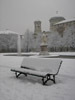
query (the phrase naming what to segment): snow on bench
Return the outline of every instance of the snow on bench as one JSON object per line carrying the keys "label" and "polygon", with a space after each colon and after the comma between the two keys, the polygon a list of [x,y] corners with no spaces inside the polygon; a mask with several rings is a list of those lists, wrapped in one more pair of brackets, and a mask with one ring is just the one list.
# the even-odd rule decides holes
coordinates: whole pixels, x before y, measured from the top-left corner
{"label": "snow on bench", "polygon": [[11,71],[15,72],[17,78],[20,74],[24,74],[25,76],[30,75],[39,76],[37,77],[42,77],[43,84],[46,84],[48,80],[52,80],[55,84],[55,75],[59,74],[58,73],[62,62],[61,59],[57,58],[33,58],[25,57],[22,62],[21,67],[22,68],[16,68],[18,69],[14,68],[16,69],[11,69]]}
{"label": "snow on bench", "polygon": [[25,69],[19,68],[14,68],[16,69],[11,69],[11,71],[13,71],[21,73],[27,75],[27,74],[32,75],[39,76],[40,77],[44,77],[47,73],[46,72],[42,72],[35,70],[36,71],[29,69],[27,69],[23,68]]}

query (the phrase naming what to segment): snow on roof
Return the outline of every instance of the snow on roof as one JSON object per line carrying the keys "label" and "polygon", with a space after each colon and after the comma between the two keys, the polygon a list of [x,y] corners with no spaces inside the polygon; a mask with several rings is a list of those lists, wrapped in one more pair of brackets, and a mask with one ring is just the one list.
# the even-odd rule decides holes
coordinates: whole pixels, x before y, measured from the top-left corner
{"label": "snow on roof", "polygon": [[53,25],[56,25],[69,22],[75,21],[75,18],[71,19],[67,19],[59,22]]}
{"label": "snow on roof", "polygon": [[0,31],[0,34],[18,34],[18,33],[13,31],[7,30],[3,31]]}
{"label": "snow on roof", "polygon": [[61,19],[65,20],[65,18],[61,16],[54,16],[56,17],[51,17],[49,21],[57,19]]}

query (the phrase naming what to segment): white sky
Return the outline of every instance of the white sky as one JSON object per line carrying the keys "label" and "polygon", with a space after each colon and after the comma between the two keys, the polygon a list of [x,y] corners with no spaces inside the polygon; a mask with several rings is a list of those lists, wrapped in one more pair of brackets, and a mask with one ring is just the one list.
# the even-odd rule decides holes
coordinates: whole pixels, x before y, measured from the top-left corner
{"label": "white sky", "polygon": [[75,16],[75,0],[0,0],[0,31],[7,29],[21,33],[25,33],[25,32],[28,28],[30,31],[34,31],[34,22],[35,20],[39,20],[42,21],[42,31],[49,31],[49,19],[54,16],[57,16],[56,13],[57,10],[59,12],[58,15],[59,16],[62,16],[69,19],[70,18],[74,18]]}

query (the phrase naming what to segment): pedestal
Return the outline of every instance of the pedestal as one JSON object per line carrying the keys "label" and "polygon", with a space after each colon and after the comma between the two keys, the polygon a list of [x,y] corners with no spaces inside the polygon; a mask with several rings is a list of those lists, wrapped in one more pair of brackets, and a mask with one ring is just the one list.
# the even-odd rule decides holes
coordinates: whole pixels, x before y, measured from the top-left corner
{"label": "pedestal", "polygon": [[40,51],[39,55],[49,55],[49,53],[47,49],[47,44],[41,44],[40,47],[41,51]]}

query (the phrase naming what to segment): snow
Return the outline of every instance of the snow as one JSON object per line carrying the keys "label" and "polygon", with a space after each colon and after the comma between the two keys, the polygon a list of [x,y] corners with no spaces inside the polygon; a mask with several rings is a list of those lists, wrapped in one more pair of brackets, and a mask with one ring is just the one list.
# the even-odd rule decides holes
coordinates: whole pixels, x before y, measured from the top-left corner
{"label": "snow", "polygon": [[3,31],[0,31],[0,34],[18,34],[18,33],[13,31],[7,30]]}
{"label": "snow", "polygon": [[33,75],[41,76],[45,76],[47,73],[48,72],[43,72],[35,70],[26,69],[20,68],[16,68],[14,69],[10,69],[15,72],[15,71],[25,73]]}
{"label": "snow", "polygon": [[[36,78],[38,77],[34,78],[33,76],[28,76],[27,79],[24,75],[20,76],[17,80],[14,74],[9,70],[13,67],[16,68],[20,67],[22,61],[24,57],[23,55],[23,57],[7,56],[0,55],[0,100],[75,100],[75,59],[64,59],[64,58],[62,59],[63,61],[62,65],[60,69],[59,73],[56,78],[56,84],[55,84],[50,81],[49,80],[48,86],[43,86],[41,80],[41,78]],[[63,54],[65,53],[61,53],[59,54]],[[73,55],[71,52],[70,55],[72,54]]]}
{"label": "snow", "polygon": [[[56,74],[58,71],[61,61],[61,59],[53,58],[54,59],[50,58],[39,58],[36,56],[35,58],[31,57],[33,58],[29,57],[24,57],[23,61],[21,65],[22,66],[29,67],[27,68],[38,70],[36,71],[46,72],[44,75],[44,76],[49,73],[52,74]],[[43,73],[42,72],[42,74],[43,74]]]}
{"label": "snow", "polygon": [[75,18],[71,18],[73,19],[67,19],[62,21],[55,24],[54,25],[65,23],[75,21]]}

